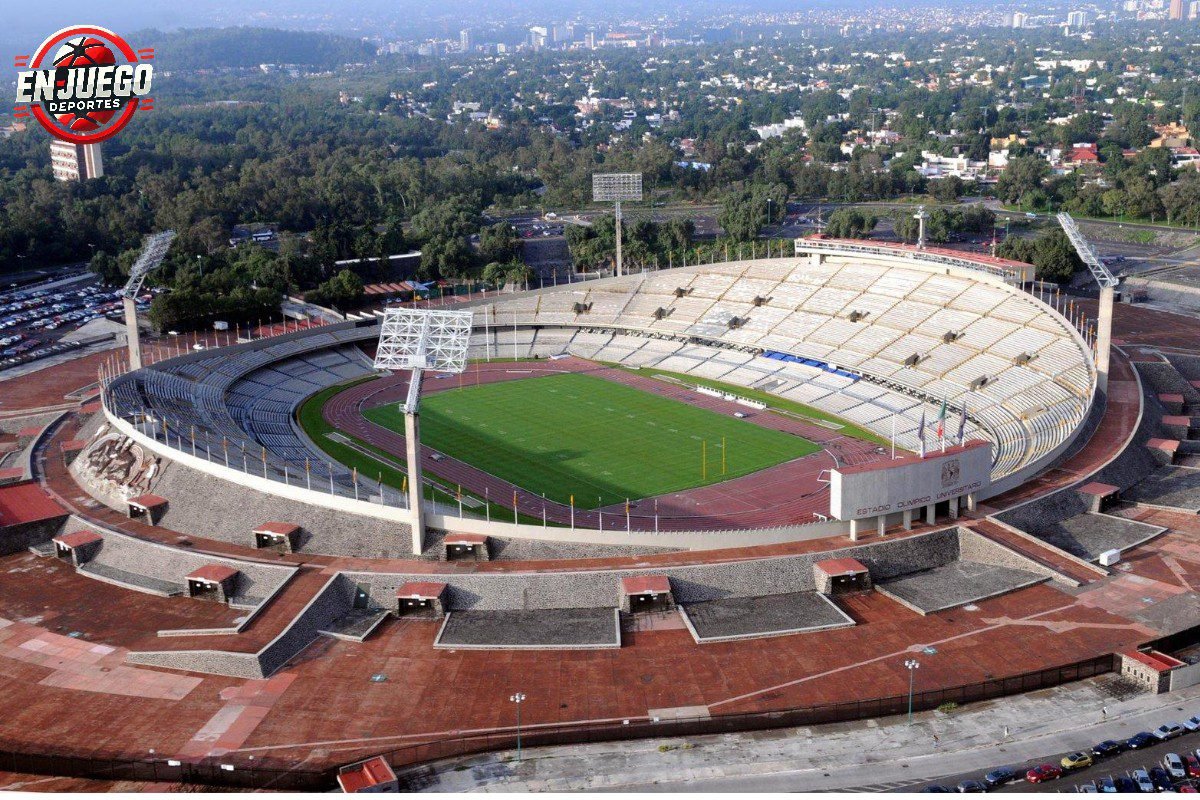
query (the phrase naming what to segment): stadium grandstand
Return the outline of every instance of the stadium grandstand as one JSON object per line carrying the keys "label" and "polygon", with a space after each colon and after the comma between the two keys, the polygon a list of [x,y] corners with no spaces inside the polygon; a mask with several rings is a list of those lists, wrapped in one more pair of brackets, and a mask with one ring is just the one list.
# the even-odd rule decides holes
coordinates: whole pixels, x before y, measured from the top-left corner
{"label": "stadium grandstand", "polygon": [[[1091,410],[1097,375],[1091,345],[1069,320],[1021,287],[1027,266],[999,260],[821,241],[801,243],[795,257],[698,265],[477,299],[460,305],[475,311],[470,356],[475,359],[546,359],[565,355],[632,368],[651,368],[750,389],[798,403],[859,426],[909,453],[937,446],[932,424],[939,415],[952,430],[941,439],[991,442],[991,494],[1001,492],[1042,469],[1067,448]],[[382,507],[405,508],[405,496],[329,458],[297,425],[297,408],[314,393],[373,374],[360,346],[379,338],[377,320],[367,318],[181,356],[109,379],[102,396],[109,415],[159,446],[276,483],[355,500],[378,516]]]}

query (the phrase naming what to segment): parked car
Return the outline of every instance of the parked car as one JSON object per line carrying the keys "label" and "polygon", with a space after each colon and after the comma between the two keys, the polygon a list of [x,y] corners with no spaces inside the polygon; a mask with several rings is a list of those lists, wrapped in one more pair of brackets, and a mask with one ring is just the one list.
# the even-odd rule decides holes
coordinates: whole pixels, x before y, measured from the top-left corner
{"label": "parked car", "polygon": [[1059,767],[1052,764],[1042,764],[1027,771],[1026,776],[1026,780],[1031,783],[1039,783],[1060,778],[1064,771]]}
{"label": "parked car", "polygon": [[987,793],[987,788],[981,781],[973,779],[960,782],[957,786],[958,793]]}
{"label": "parked car", "polygon": [[1127,749],[1135,750],[1146,747],[1159,741],[1152,733],[1143,731],[1138,733],[1126,740],[1125,744]]}
{"label": "parked car", "polygon": [[1173,779],[1185,779],[1188,775],[1187,770],[1183,760],[1177,753],[1167,753],[1163,759],[1162,766]]}
{"label": "parked car", "polygon": [[1006,784],[1014,780],[1018,777],[1017,771],[1010,767],[1001,767],[988,772],[983,779],[984,784],[989,788],[995,788]]}
{"label": "parked car", "polygon": [[1077,792],[1082,793],[1098,793],[1099,790],[1097,786],[1094,782],[1089,781],[1076,786]]}
{"label": "parked car", "polygon": [[1112,756],[1124,751],[1125,747],[1124,743],[1112,740],[1105,740],[1098,743],[1091,748],[1091,755],[1095,758],[1104,758]]}
{"label": "parked car", "polygon": [[1104,793],[1116,793],[1118,790],[1113,778],[1109,776],[1100,779],[1098,783],[1099,792]]}
{"label": "parked car", "polygon": [[1076,752],[1064,756],[1060,761],[1061,766],[1065,769],[1070,770],[1080,769],[1091,766],[1094,762],[1090,754],[1081,752]]}
{"label": "parked car", "polygon": [[1158,766],[1154,766],[1148,772],[1149,778],[1157,791],[1171,791],[1173,788],[1173,781],[1167,770]]}
{"label": "parked car", "polygon": [[920,790],[923,793],[952,793],[953,790],[943,785],[938,784],[934,784],[925,787]]}
{"label": "parked car", "polygon": [[1200,793],[1200,789],[1198,789],[1194,782],[1185,782],[1180,784],[1176,787],[1176,791],[1180,793]]}
{"label": "parked car", "polygon": [[1181,735],[1186,731],[1180,723],[1167,723],[1156,728],[1152,733],[1159,741],[1166,741]]}
{"label": "parked car", "polygon": [[1136,786],[1136,791],[1146,793],[1152,793],[1156,791],[1155,786],[1148,773],[1145,769],[1136,769],[1131,774],[1131,778]]}
{"label": "parked car", "polygon": [[1185,769],[1189,778],[1200,778],[1200,757],[1195,754],[1189,754],[1184,757]]}
{"label": "parked car", "polygon": [[1114,784],[1118,793],[1136,793],[1140,791],[1136,782],[1132,778],[1122,776],[1114,779]]}
{"label": "parked car", "polygon": [[1191,732],[1194,732],[1200,730],[1200,715],[1196,715],[1184,720],[1182,724],[1184,728]]}

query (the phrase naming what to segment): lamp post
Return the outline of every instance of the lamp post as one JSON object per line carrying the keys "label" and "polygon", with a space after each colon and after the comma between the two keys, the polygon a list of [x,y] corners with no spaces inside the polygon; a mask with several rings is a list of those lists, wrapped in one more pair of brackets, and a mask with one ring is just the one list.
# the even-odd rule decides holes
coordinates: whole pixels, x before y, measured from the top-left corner
{"label": "lamp post", "polygon": [[516,726],[517,748],[517,761],[521,762],[521,718],[520,714],[521,704],[526,698],[526,694],[518,692],[510,696],[510,702],[514,703],[516,707]]}
{"label": "lamp post", "polygon": [[904,662],[905,667],[909,670],[910,678],[909,685],[908,708],[908,724],[911,725],[913,720],[913,707],[914,681],[915,671],[920,667],[920,662],[914,659],[909,659]]}

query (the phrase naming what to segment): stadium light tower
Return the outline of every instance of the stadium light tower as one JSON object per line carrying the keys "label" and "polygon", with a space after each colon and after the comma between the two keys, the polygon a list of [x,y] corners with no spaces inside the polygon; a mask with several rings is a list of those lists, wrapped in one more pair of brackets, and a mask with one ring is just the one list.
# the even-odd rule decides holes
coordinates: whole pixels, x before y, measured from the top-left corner
{"label": "stadium light tower", "polygon": [[1064,212],[1057,214],[1057,220],[1081,259],[1085,264],[1100,287],[1097,326],[1096,351],[1097,389],[1106,393],[1109,369],[1113,313],[1115,289],[1119,281],[1098,258],[1070,215]]}
{"label": "stadium light tower", "polygon": [[918,237],[916,245],[919,250],[924,250],[926,245],[925,240],[925,234],[926,222],[930,217],[926,210],[924,205],[920,205],[914,217],[918,222]]}
{"label": "stadium light tower", "polygon": [[130,370],[140,369],[142,365],[136,310],[136,298],[148,273],[161,265],[175,236],[173,229],[149,235],[145,240],[141,253],[131,268],[129,278],[121,293],[122,297],[127,334]]}
{"label": "stadium light tower", "polygon": [[374,366],[378,369],[411,371],[406,400],[401,406],[405,421],[409,508],[412,518],[413,553],[418,556],[423,550],[424,524],[418,412],[422,377],[425,370],[435,370],[455,374],[465,371],[473,312],[424,309],[394,308],[385,311]]}
{"label": "stadium light tower", "polygon": [[616,275],[623,275],[622,248],[622,215],[621,204],[622,200],[639,201],[643,198],[642,173],[606,173],[593,175],[593,202],[614,202],[616,249]]}

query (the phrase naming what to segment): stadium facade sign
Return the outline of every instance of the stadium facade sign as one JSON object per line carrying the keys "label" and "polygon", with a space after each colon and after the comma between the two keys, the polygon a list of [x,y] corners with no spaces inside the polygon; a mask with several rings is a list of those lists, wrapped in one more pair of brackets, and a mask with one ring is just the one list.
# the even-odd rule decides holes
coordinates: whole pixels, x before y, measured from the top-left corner
{"label": "stadium facade sign", "polygon": [[99,143],[113,136],[126,126],[138,110],[148,110],[154,106],[151,96],[154,52],[152,48],[134,49],[120,36],[100,26],[82,25],[62,29],[47,38],[32,55],[16,55],[17,78],[14,117],[34,117],[53,137],[79,145]]}
{"label": "stadium facade sign", "polygon": [[945,452],[936,451],[924,458],[915,455],[866,465],[832,470],[830,482],[830,513],[833,518],[844,521],[879,516],[906,511],[916,511],[925,506],[979,492],[989,487],[991,482],[991,443],[984,440],[971,440],[963,445],[947,448]]}

